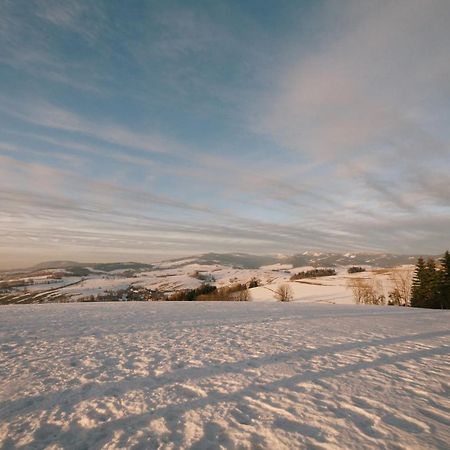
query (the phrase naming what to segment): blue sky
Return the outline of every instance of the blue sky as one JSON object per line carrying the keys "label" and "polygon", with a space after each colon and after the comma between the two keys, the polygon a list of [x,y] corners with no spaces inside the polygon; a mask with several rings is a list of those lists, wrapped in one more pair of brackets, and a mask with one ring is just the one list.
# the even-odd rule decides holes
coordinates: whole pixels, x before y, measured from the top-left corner
{"label": "blue sky", "polygon": [[450,4],[447,0],[339,1],[174,1],[2,0],[0,32],[0,266],[5,268],[51,259],[71,259],[87,261],[137,260],[145,261],[209,251],[268,253],[293,253],[309,249],[425,253],[438,253],[450,246]]}

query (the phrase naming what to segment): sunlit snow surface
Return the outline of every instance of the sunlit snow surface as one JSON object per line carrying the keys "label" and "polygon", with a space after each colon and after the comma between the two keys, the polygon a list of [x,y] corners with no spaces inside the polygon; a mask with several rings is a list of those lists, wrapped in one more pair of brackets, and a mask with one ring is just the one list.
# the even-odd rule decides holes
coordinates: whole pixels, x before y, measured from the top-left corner
{"label": "sunlit snow surface", "polygon": [[0,448],[46,448],[85,449],[108,448],[256,448],[279,449],[303,448],[388,449],[448,448],[450,441],[450,312],[404,308],[295,303],[285,304],[263,302],[241,303],[162,303],[69,304],[6,306],[0,309]]}

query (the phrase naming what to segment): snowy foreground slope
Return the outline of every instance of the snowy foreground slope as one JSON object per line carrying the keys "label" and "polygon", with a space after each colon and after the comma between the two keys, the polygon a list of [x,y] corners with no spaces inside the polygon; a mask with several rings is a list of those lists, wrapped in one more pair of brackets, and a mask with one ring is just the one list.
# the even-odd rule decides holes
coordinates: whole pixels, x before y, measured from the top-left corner
{"label": "snowy foreground slope", "polygon": [[403,308],[294,303],[284,304],[260,302],[246,303],[187,302],[183,303],[150,302],[146,303],[111,303],[4,306],[0,313],[0,448],[64,448],[68,449],[125,448],[341,448],[350,449],[379,448],[400,449],[423,448],[450,448],[450,312]]}

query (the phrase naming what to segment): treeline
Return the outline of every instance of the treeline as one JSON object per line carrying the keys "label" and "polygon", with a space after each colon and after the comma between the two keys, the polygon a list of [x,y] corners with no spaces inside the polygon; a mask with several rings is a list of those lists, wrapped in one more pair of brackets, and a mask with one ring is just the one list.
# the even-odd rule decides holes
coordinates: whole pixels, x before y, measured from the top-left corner
{"label": "treeline", "polygon": [[327,269],[314,269],[300,272],[291,276],[290,280],[294,281],[295,280],[303,279],[308,278],[312,278],[337,275],[335,270],[330,268],[325,268]]}
{"label": "treeline", "polygon": [[21,287],[25,287],[34,284],[34,280],[26,280],[28,281],[20,280],[13,280],[9,281],[4,281],[0,282],[0,293],[5,293],[10,291],[15,288]]}
{"label": "treeline", "polygon": [[348,274],[349,274],[364,272],[367,270],[365,268],[356,266],[352,266],[347,270]]}
{"label": "treeline", "polygon": [[236,283],[236,284],[229,286],[217,288],[216,286],[205,284],[195,289],[188,289],[176,292],[171,295],[166,299],[169,301],[250,301],[250,295],[247,284]]}
{"label": "treeline", "polygon": [[450,309],[450,253],[446,251],[444,257],[437,262],[431,258],[426,261],[422,258],[418,259],[413,280],[411,294],[411,306],[416,307],[439,309]]}

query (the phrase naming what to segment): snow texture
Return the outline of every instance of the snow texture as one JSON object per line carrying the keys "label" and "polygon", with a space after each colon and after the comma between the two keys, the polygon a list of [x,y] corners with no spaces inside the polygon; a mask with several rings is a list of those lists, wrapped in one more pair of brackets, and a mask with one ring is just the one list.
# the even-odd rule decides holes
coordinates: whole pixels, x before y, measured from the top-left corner
{"label": "snow texture", "polygon": [[54,304],[1,307],[0,319],[0,448],[48,449],[101,449],[249,448],[286,449],[298,448],[355,449],[378,448],[385,449],[448,448],[450,437],[450,313],[409,308],[266,302],[198,302],[188,303],[153,302],[149,303]]}

